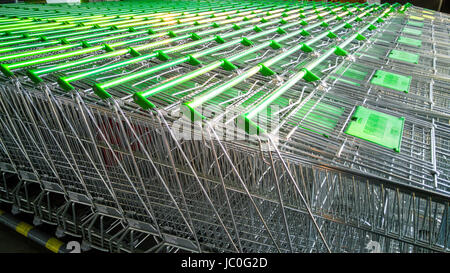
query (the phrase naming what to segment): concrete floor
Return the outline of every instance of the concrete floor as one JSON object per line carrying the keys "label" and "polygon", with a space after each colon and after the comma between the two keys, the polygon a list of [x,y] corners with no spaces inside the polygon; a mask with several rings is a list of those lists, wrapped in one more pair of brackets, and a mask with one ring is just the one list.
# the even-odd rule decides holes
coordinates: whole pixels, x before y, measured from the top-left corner
{"label": "concrete floor", "polygon": [[0,253],[51,253],[50,251],[28,239],[15,231],[3,225],[0,225]]}

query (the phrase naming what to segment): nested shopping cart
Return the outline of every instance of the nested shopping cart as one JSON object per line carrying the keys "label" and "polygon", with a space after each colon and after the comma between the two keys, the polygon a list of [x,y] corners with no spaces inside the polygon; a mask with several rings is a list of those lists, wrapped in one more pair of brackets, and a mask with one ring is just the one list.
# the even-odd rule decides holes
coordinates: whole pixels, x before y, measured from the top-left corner
{"label": "nested shopping cart", "polygon": [[450,140],[448,72],[449,15],[408,5],[273,1],[158,1],[154,0],[66,5],[0,5],[0,69],[2,73],[0,91],[0,169],[2,173],[0,200],[13,204],[13,212],[23,211],[34,214],[36,224],[43,222],[58,225],[57,236],[68,234],[81,237],[84,249],[94,248],[106,251],[147,252],[373,252],[448,252],[450,248],[450,173],[449,152]]}

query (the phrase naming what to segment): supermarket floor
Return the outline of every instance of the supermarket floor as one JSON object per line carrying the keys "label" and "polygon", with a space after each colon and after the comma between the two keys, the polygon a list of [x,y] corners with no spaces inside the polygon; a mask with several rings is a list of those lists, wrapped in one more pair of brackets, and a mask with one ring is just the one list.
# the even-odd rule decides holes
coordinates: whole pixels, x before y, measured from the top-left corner
{"label": "supermarket floor", "polygon": [[0,253],[51,253],[47,249],[42,247],[30,240],[19,234],[13,230],[3,225],[0,225]]}

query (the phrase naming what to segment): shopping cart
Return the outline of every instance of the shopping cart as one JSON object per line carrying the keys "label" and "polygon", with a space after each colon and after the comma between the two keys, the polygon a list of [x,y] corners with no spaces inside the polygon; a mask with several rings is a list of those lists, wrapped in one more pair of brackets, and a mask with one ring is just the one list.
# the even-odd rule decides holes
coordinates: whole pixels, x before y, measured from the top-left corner
{"label": "shopping cart", "polygon": [[68,234],[82,237],[84,250],[91,247],[106,251],[147,252],[157,251],[228,252],[448,252],[450,248],[449,94],[446,87],[450,78],[448,68],[448,15],[408,5],[267,1],[197,1],[124,1],[111,3],[87,3],[69,8],[65,5],[40,6],[4,5],[0,7],[0,67],[3,74],[0,96],[0,166],[2,174],[0,200],[13,204],[13,212],[24,211],[35,215],[35,221],[57,224],[59,237]]}

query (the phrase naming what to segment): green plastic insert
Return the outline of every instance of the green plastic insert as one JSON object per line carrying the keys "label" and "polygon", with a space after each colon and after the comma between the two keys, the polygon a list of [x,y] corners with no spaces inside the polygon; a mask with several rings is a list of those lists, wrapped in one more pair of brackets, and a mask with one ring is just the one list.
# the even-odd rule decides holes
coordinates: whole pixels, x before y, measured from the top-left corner
{"label": "green plastic insert", "polygon": [[410,28],[406,27],[403,29],[403,33],[414,35],[420,36],[422,33],[422,31],[420,30]]}
{"label": "green plastic insert", "polygon": [[409,25],[417,27],[423,27],[424,25],[424,23],[422,22],[408,20],[407,23]]}
{"label": "green plastic insert", "polygon": [[412,53],[395,49],[391,51],[389,55],[389,58],[406,62],[411,63],[418,64],[418,61],[420,56],[417,54]]}
{"label": "green plastic insert", "polygon": [[[300,127],[313,132],[328,137],[328,132],[332,131],[335,127],[339,119],[342,115],[344,113],[344,109],[320,102],[318,103],[314,100],[309,100],[301,107],[295,115],[295,120],[303,120],[303,125],[298,126]],[[288,122],[293,126],[297,126],[298,124],[292,122]]]}
{"label": "green plastic insert", "polygon": [[356,86],[360,86],[360,84],[352,81],[340,78],[337,78],[333,76],[330,76],[330,79],[335,80],[337,80],[344,83],[350,84]]}
{"label": "green plastic insert", "polygon": [[360,71],[356,69],[350,68],[342,67],[336,71],[336,74],[344,76],[355,80],[362,81],[364,80],[367,74],[368,73],[364,71]]}
{"label": "green plastic insert", "polygon": [[371,82],[372,84],[404,92],[408,94],[411,81],[411,76],[405,76],[388,72],[381,70],[377,70],[374,76],[372,77]]}
{"label": "green plastic insert", "polygon": [[425,19],[422,17],[415,16],[411,16],[408,18],[419,21],[423,21]]}
{"label": "green plastic insert", "polygon": [[383,113],[360,106],[358,106],[353,114],[350,122],[345,132],[345,133],[356,137],[382,146],[393,150],[398,153],[400,152],[401,141],[403,133],[404,121],[404,117],[397,117]]}
{"label": "green plastic insert", "polygon": [[422,41],[420,40],[406,37],[400,36],[398,40],[398,42],[404,44],[412,46],[421,47],[422,43]]}

